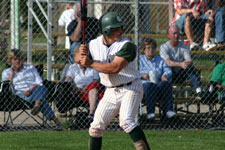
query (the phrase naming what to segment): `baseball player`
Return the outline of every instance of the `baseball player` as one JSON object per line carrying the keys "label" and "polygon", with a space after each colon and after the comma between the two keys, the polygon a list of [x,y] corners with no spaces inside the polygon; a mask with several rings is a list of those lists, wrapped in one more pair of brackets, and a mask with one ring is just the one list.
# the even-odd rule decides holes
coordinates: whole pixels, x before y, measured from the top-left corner
{"label": "baseball player", "polygon": [[109,124],[114,117],[119,114],[119,122],[120,126],[125,132],[130,134],[131,139],[132,139],[137,150],[150,150],[150,148],[145,137],[144,133],[135,121],[135,117],[137,114],[139,106],[143,96],[143,91],[142,84],[140,80],[140,74],[136,68],[136,63],[135,59],[137,54],[136,46],[127,38],[122,36],[124,23],[122,21],[119,16],[112,12],[104,14],[100,19],[100,28],[102,35],[91,41],[88,46],[86,45],[81,45],[78,53],[75,58],[75,61],[80,64],[94,69],[100,72],[100,76],[101,82],[106,88],[104,95],[98,106],[94,116],[94,119],[90,126],[89,131],[90,138],[89,143],[89,150],[101,150],[103,132]]}

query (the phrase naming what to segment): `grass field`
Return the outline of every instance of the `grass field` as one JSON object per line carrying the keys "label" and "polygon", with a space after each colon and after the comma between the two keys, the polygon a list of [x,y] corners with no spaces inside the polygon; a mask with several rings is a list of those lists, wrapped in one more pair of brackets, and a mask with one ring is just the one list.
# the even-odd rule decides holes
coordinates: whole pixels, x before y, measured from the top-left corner
{"label": "grass field", "polygon": [[[30,132],[0,132],[0,150],[88,150],[88,132],[86,131],[49,131],[34,131]],[[144,130],[148,141],[151,145],[152,150],[225,150],[225,131],[221,130],[184,130],[158,131]],[[106,131],[104,135],[103,142],[103,150],[134,150],[132,142],[128,135],[121,131]]]}

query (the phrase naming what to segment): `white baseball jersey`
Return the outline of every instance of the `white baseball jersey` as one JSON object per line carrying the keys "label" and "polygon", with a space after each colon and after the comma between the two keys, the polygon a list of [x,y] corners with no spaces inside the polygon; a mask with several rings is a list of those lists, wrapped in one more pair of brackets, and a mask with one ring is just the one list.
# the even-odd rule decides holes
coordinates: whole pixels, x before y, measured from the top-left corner
{"label": "white baseball jersey", "polygon": [[[103,36],[99,36],[99,37],[91,41],[89,45],[90,54],[91,54],[93,61],[101,62],[103,63],[107,63],[112,62],[117,52],[119,52],[124,45],[125,44],[130,41],[128,38],[124,37],[119,41],[114,42],[113,44],[108,47],[107,46],[103,44]],[[141,76],[137,69],[136,68],[136,63],[135,59],[131,62],[117,74],[111,74],[99,73],[101,80],[101,82],[104,86],[109,87],[116,86],[133,81],[134,80],[141,77]]]}

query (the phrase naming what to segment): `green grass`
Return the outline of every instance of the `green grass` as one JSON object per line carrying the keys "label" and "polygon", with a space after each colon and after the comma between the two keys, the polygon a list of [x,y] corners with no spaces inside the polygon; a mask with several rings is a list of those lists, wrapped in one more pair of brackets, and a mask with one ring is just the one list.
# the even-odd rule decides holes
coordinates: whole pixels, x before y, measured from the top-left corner
{"label": "green grass", "polygon": [[[60,131],[56,132],[50,131],[33,131],[31,132],[0,132],[0,140],[1,138],[0,147],[1,150],[88,150],[88,131]],[[215,130],[185,130],[177,131],[179,130],[163,131],[158,131],[144,130],[148,141],[151,145],[152,150],[224,150],[225,146],[225,131]],[[134,150],[132,142],[128,134],[120,131],[106,131],[104,135],[103,142],[103,150]]]}

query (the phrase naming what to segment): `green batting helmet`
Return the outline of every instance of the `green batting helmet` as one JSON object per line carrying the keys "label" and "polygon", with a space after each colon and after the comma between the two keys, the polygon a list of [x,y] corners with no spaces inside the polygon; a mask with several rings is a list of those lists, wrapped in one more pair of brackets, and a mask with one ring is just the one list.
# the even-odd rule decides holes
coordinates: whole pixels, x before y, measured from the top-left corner
{"label": "green batting helmet", "polygon": [[100,18],[100,30],[102,34],[106,36],[110,36],[112,35],[112,31],[111,28],[114,28],[124,26],[124,24],[121,19],[117,14],[112,12],[109,12],[105,14]]}

